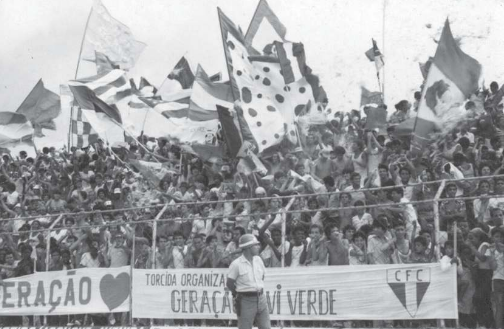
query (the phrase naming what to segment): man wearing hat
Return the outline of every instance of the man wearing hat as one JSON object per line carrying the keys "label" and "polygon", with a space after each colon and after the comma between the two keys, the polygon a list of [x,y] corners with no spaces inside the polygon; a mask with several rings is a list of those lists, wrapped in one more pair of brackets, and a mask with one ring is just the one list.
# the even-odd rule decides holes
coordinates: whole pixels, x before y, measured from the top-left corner
{"label": "man wearing hat", "polygon": [[271,327],[269,315],[269,310],[264,291],[265,266],[262,260],[259,256],[260,248],[260,244],[254,235],[250,234],[243,234],[239,240],[239,247],[244,253],[230,264],[226,286],[232,293],[235,300],[235,306],[238,319],[238,329],[251,329],[255,321],[258,329],[268,329]]}

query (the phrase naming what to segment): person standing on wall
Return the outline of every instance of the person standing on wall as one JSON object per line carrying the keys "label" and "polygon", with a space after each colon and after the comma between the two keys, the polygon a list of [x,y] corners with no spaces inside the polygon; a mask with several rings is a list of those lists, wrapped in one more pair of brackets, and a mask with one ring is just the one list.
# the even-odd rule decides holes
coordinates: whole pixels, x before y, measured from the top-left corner
{"label": "person standing on wall", "polygon": [[232,292],[235,303],[236,312],[238,317],[238,329],[252,329],[254,321],[259,329],[271,329],[268,304],[264,292],[265,265],[259,256],[260,248],[260,244],[254,235],[250,234],[245,234],[239,238],[239,247],[243,252],[242,256],[233,261],[230,266],[227,277],[227,288]]}

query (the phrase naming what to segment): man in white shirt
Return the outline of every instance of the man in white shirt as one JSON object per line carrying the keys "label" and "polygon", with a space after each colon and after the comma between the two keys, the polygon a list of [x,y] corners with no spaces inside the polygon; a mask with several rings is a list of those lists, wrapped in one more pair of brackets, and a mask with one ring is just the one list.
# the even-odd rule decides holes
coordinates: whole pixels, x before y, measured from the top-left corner
{"label": "man in white shirt", "polygon": [[268,304],[264,292],[265,266],[260,256],[259,258],[260,245],[254,235],[246,234],[239,238],[239,247],[243,250],[243,254],[230,265],[226,285],[235,298],[235,305],[238,318],[238,329],[252,329],[254,321],[259,329],[271,329]]}

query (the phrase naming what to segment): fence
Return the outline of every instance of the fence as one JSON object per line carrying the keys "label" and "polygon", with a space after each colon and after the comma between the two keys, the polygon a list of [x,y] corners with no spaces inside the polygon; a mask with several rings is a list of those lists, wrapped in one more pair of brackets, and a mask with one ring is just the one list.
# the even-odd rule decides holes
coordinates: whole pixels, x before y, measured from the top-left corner
{"label": "fence", "polygon": [[[33,233],[38,232],[47,232],[46,243],[47,247],[46,252],[46,272],[49,268],[50,258],[50,233],[63,218],[72,216],[102,213],[112,213],[132,211],[148,208],[162,208],[157,214],[154,219],[134,221],[133,224],[146,223],[152,223],[153,231],[152,246],[152,250],[156,251],[157,223],[176,220],[181,221],[189,220],[192,218],[166,219],[161,218],[169,207],[183,205],[197,205],[212,204],[230,202],[230,200],[220,200],[209,202],[189,202],[174,204],[156,205],[141,207],[101,211],[73,213],[53,214],[47,216],[53,217],[58,216],[49,228],[32,231]],[[296,198],[304,198],[323,195],[327,196],[345,193],[352,193],[357,191],[336,191],[326,193],[298,195],[258,198],[252,198],[232,200],[233,202],[240,201],[259,201],[289,198],[289,204],[286,208],[276,212],[269,212],[254,215],[271,215],[282,214],[282,243],[285,249],[286,225],[285,215],[289,214],[311,212],[314,210],[299,209],[290,211],[289,207]],[[434,199],[429,200],[413,201],[400,203],[404,205],[408,204],[415,205],[428,203],[432,203],[434,212],[434,222],[436,238],[435,241],[435,248],[439,252],[438,244],[440,228],[439,225],[439,201],[447,182],[465,182],[473,180],[479,180],[492,179],[496,177],[504,177],[504,174],[499,176],[483,177],[475,177],[470,179],[456,180],[444,180],[408,185],[409,186],[415,186],[423,184],[439,184]],[[391,205],[384,205],[379,204],[372,205],[330,208],[321,208],[315,210],[322,211],[331,211],[349,209],[378,208]],[[398,186],[390,186],[392,187],[361,189],[356,192],[372,192],[382,190],[390,190]],[[132,280],[133,276],[135,255],[134,254],[135,248],[133,245],[132,259],[130,269],[130,277]],[[479,198],[477,195],[472,197],[458,197],[457,200],[474,200]],[[109,226],[109,222],[98,225],[87,225],[86,228],[94,228],[98,227]],[[156,268],[156,253],[152,251],[152,268]],[[34,219],[38,217],[20,217],[15,220],[23,220]],[[284,265],[284,260],[282,256],[282,268]],[[504,197],[504,195],[497,195],[496,197]],[[4,221],[13,219],[1,219]],[[439,259],[439,253],[436,258]],[[78,229],[83,227],[75,227]],[[135,243],[135,238],[132,242]],[[132,308],[130,303],[130,309]]]}

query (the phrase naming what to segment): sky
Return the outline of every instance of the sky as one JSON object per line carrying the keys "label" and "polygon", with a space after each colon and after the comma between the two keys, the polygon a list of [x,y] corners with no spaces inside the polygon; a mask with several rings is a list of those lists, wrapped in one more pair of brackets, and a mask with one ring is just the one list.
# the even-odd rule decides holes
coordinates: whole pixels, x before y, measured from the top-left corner
{"label": "sky", "polygon": [[[375,38],[385,58],[384,80],[386,103],[391,107],[402,99],[411,100],[422,81],[418,63],[434,55],[445,19],[449,17],[454,36],[461,39],[462,50],[482,63],[485,84],[488,88],[491,81],[504,82],[504,43],[502,39],[504,32],[504,0],[422,0],[269,0],[270,5],[287,29],[287,40],[304,43],[308,64],[319,77],[329,97],[330,105],[334,110],[348,111],[359,106],[361,85],[370,90],[379,90],[374,65],[363,55],[371,46],[371,38]],[[41,77],[47,88],[58,93],[59,85],[74,78],[86,21],[92,5],[92,0],[0,0],[0,99],[1,111],[15,111]],[[137,40],[147,44],[135,67],[129,72],[132,77],[144,76],[153,84],[159,86],[182,55],[187,55],[194,69],[199,62],[210,75],[220,71],[227,75],[217,12],[218,5],[245,32],[259,0],[101,0],[111,15],[130,27]],[[95,75],[94,66],[86,63],[81,66],[78,76]]]}

